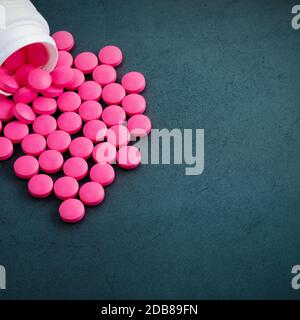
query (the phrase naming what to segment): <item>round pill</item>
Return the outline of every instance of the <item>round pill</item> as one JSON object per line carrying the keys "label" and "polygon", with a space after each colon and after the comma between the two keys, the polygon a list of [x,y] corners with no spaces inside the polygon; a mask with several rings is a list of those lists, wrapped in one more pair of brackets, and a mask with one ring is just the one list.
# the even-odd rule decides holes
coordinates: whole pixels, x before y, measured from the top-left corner
{"label": "round pill", "polygon": [[31,195],[36,198],[45,198],[49,196],[52,192],[53,188],[53,181],[51,177],[45,174],[37,174],[30,179],[28,183],[28,190]]}
{"label": "round pill", "polygon": [[50,115],[56,112],[57,108],[57,103],[55,99],[53,98],[51,98],[39,96],[34,100],[32,105],[33,109],[34,112],[41,115]]}
{"label": "round pill", "polygon": [[27,58],[25,50],[23,48],[18,50],[12,54],[5,60],[4,64],[3,64],[5,68],[12,72],[14,72],[20,67],[26,63]]}
{"label": "round pill", "polygon": [[101,86],[105,86],[116,81],[117,77],[117,75],[116,71],[112,66],[103,64],[104,65],[97,66],[94,70],[92,76],[94,81],[98,82]]}
{"label": "round pill", "polygon": [[128,120],[127,127],[131,135],[135,137],[141,137],[145,136],[149,134],[151,130],[151,122],[149,118],[147,116],[143,115],[134,115]]}
{"label": "round pill", "polygon": [[31,124],[36,118],[36,116],[34,112],[30,106],[26,104],[22,103],[16,103],[16,104],[13,111],[14,112],[14,116],[21,122],[27,124]]}
{"label": "round pill", "polygon": [[14,148],[12,143],[8,138],[4,137],[0,137],[0,161],[2,161],[6,160],[11,157],[12,153],[13,155]]}
{"label": "round pill", "polygon": [[91,140],[85,137],[78,137],[71,141],[69,148],[70,154],[74,157],[80,157],[84,159],[88,159],[92,154],[94,146]]}
{"label": "round pill", "polygon": [[93,81],[85,81],[78,89],[78,93],[82,100],[99,100],[101,96],[102,89],[100,85],[97,82]]}
{"label": "round pill", "polygon": [[84,125],[83,130],[83,135],[88,138],[93,142],[98,142],[103,141],[106,135],[107,131],[107,127],[104,122],[103,122],[99,120],[91,120]]}
{"label": "round pill", "polygon": [[27,56],[28,62],[32,65],[36,67],[41,67],[47,64],[49,56],[48,55],[48,51],[45,46],[41,43],[34,43],[26,47]]}
{"label": "round pill", "polygon": [[68,223],[74,223],[78,222],[84,218],[85,214],[85,209],[83,204],[80,200],[76,199],[70,199],[63,201],[59,208],[59,213],[62,220]]}
{"label": "round pill", "polygon": [[2,98],[0,102],[0,120],[5,121],[10,121],[13,117],[14,116],[13,113],[14,105],[13,101],[10,100],[6,98]]}
{"label": "round pill", "polygon": [[27,86],[28,84],[28,76],[31,71],[35,69],[36,68],[32,65],[28,64],[25,64],[16,70],[15,77],[16,81],[22,86]]}
{"label": "round pill", "polygon": [[141,162],[141,154],[139,150],[136,147],[132,146],[125,146],[121,148],[120,148],[117,154],[117,162],[119,166],[120,167],[124,169],[133,169],[137,167]]}
{"label": "round pill", "polygon": [[82,126],[82,121],[80,117],[77,113],[73,112],[65,112],[60,115],[57,120],[58,128],[70,134],[74,134],[80,131],[80,130]]}
{"label": "round pill", "polygon": [[39,164],[37,160],[37,159],[32,156],[25,155],[20,157],[15,161],[14,166],[14,171],[17,177],[21,178],[22,179],[29,179],[31,178],[38,173],[39,168]]}
{"label": "round pill", "polygon": [[64,176],[56,180],[54,184],[54,192],[57,198],[64,200],[70,199],[76,197],[77,194],[79,189],[79,185],[76,179],[73,178],[68,176]]}
{"label": "round pill", "polygon": [[40,134],[45,137],[46,137],[57,129],[57,124],[55,118],[50,115],[40,115],[42,116],[38,116],[34,121],[32,125],[33,131],[38,134]]}
{"label": "round pill", "polygon": [[56,66],[64,65],[70,67],[73,65],[73,58],[71,54],[67,51],[62,50],[58,52],[58,60]]}
{"label": "round pill", "polygon": [[96,145],[93,151],[93,158],[96,163],[114,163],[116,159],[116,153],[117,155],[116,147],[110,143],[108,142],[104,142],[97,145]]}
{"label": "round pill", "polygon": [[14,143],[20,143],[29,133],[29,129],[27,125],[18,121],[12,121],[6,125],[4,129],[4,133],[5,137],[6,137]]}
{"label": "round pill", "polygon": [[77,111],[81,103],[81,99],[79,95],[75,92],[65,92],[61,95],[60,95],[57,101],[57,104],[60,111],[63,112],[73,111]]}
{"label": "round pill", "polygon": [[79,54],[78,54],[75,59],[74,62],[76,68],[80,70],[85,74],[89,74],[90,73],[97,67],[98,63],[98,59],[96,55],[94,53],[90,52],[83,52]]}
{"label": "round pill", "polygon": [[51,86],[52,80],[50,74],[44,70],[37,68],[39,69],[34,69],[28,73],[28,83],[31,88],[36,91],[43,91],[47,89]]}
{"label": "round pill", "polygon": [[105,194],[104,187],[103,189],[102,185],[96,182],[88,182],[81,186],[81,187],[79,191],[79,195],[80,199],[85,205],[90,206],[95,206],[99,204],[104,200]]}
{"label": "round pill", "polygon": [[102,119],[105,123],[106,125],[110,127],[112,126],[121,124],[125,122],[126,120],[126,114],[123,108],[119,106],[113,105],[105,108],[102,113]]}
{"label": "round pill", "polygon": [[27,87],[23,87],[14,93],[14,94],[13,98],[16,103],[23,103],[27,104],[32,102],[33,100],[37,98],[37,92],[34,91]]}
{"label": "round pill", "polygon": [[104,87],[102,91],[102,98],[105,103],[109,105],[117,105],[121,103],[121,102],[124,98],[126,94],[125,90],[120,84],[116,83],[111,83]]}
{"label": "round pill", "polygon": [[122,51],[117,47],[112,45],[108,46],[106,46],[100,50],[98,55],[99,59],[102,64],[110,65],[114,67],[115,67],[121,64],[123,59]]}
{"label": "round pill", "polygon": [[64,65],[60,65],[62,66],[57,66],[52,72],[51,74],[53,85],[59,88],[63,88],[69,86],[74,80],[74,73],[72,68]]}
{"label": "round pill", "polygon": [[108,142],[119,148],[120,147],[127,145],[130,140],[130,134],[127,128],[121,125],[115,125],[117,126],[113,126],[107,130],[106,137]]}
{"label": "round pill", "polygon": [[71,137],[67,132],[60,130],[56,130],[58,131],[54,131],[48,135],[47,140],[47,145],[50,150],[55,150],[60,152],[63,153],[67,151],[71,142]]}
{"label": "round pill", "polygon": [[52,36],[56,44],[58,50],[62,50],[69,51],[73,48],[75,43],[73,35],[70,32],[66,31],[56,31]]}
{"label": "round pill", "polygon": [[115,173],[114,169],[110,164],[106,163],[98,163],[91,168],[90,173],[90,177],[92,181],[99,183],[103,186],[107,186],[111,184],[114,181],[115,177]]}
{"label": "round pill", "polygon": [[73,70],[74,77],[72,83],[66,87],[66,89],[71,90],[77,90],[81,84],[85,81],[85,78],[83,72],[77,69],[73,68],[72,70]]}
{"label": "round pill", "polygon": [[78,157],[71,157],[64,163],[63,170],[65,175],[68,176],[72,177],[77,180],[80,180],[84,178],[87,174],[89,169],[88,166],[87,162],[82,158]]}
{"label": "round pill", "polygon": [[97,120],[101,117],[102,111],[102,107],[100,103],[96,101],[84,101],[80,106],[78,111],[80,116],[82,119],[82,120],[86,122],[92,120]]}
{"label": "round pill", "polygon": [[146,85],[145,77],[141,73],[137,72],[129,72],[122,77],[121,83],[122,85],[125,89],[127,93],[139,93],[143,91]]}
{"label": "round pill", "polygon": [[42,92],[42,95],[45,97],[51,98],[55,98],[59,96],[63,93],[63,88],[58,88],[52,85],[48,88],[48,89]]}
{"label": "round pill", "polygon": [[21,146],[24,153],[28,155],[34,156],[38,156],[43,152],[45,151],[46,147],[46,141],[44,137],[42,135],[38,134],[29,134],[29,135],[25,137],[22,141]]}
{"label": "round pill", "polygon": [[13,76],[6,74],[0,74],[0,89],[8,93],[14,93],[19,89],[19,85],[18,83]]}
{"label": "round pill", "polygon": [[127,115],[131,116],[133,115],[140,114],[144,113],[144,112],[146,108],[146,101],[144,97],[142,95],[138,94],[128,94],[122,101],[122,106],[125,111]]}
{"label": "round pill", "polygon": [[41,170],[42,170],[47,173],[52,174],[57,172],[61,170],[64,161],[63,157],[61,153],[55,150],[45,150],[39,157],[39,163]]}

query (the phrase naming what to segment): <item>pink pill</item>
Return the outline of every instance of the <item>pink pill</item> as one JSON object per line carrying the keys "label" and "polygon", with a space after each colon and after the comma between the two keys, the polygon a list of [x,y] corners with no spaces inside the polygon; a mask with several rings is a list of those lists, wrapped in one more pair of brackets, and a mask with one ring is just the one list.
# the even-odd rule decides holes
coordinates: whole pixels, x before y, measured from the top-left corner
{"label": "pink pill", "polygon": [[80,70],[85,74],[88,74],[92,72],[97,67],[98,63],[98,59],[96,55],[94,53],[90,52],[84,52],[77,55],[74,61],[75,67]]}
{"label": "pink pill", "polygon": [[68,86],[71,85],[74,80],[74,74],[73,69],[67,66],[61,65],[62,66],[57,66],[52,72],[51,74],[53,85],[59,88],[63,88]]}
{"label": "pink pill", "polygon": [[46,141],[44,137],[42,135],[38,134],[29,134],[29,135],[25,137],[22,141],[21,145],[23,152],[27,155],[35,156],[39,156],[40,154],[46,150]]}
{"label": "pink pill", "polygon": [[42,92],[42,95],[45,97],[51,98],[55,98],[61,95],[63,92],[64,91],[63,88],[58,88],[52,85],[48,88],[48,89]]}
{"label": "pink pill", "polygon": [[15,104],[10,100],[6,98],[4,98],[0,100],[0,120],[5,121],[3,122],[10,121],[13,117],[13,111]]}
{"label": "pink pill", "polygon": [[127,93],[139,93],[143,91],[146,85],[145,77],[141,73],[137,72],[129,72],[122,77],[121,83],[122,85],[125,89]]}
{"label": "pink pill", "polygon": [[73,65],[73,59],[72,55],[69,52],[62,50],[58,52],[58,60],[56,66],[64,65],[70,67]]}
{"label": "pink pill", "polygon": [[64,164],[63,169],[65,175],[68,176],[72,177],[77,180],[80,180],[84,178],[87,174],[89,169],[88,166],[87,162],[82,158],[78,157],[71,157],[73,158],[69,158]]}
{"label": "pink pill", "polygon": [[76,111],[77,111],[81,103],[81,99],[79,95],[75,92],[64,92],[64,93],[60,95],[57,101],[57,103],[58,107],[61,112]]}
{"label": "pink pill", "polygon": [[10,73],[5,67],[1,66],[0,67],[0,74],[9,74]]}
{"label": "pink pill", "polygon": [[96,101],[86,101],[82,103],[79,108],[79,114],[83,121],[87,122],[91,120],[97,120],[101,117],[102,111],[102,107],[100,103]]}
{"label": "pink pill", "polygon": [[86,81],[78,88],[78,92],[82,100],[99,100],[101,96],[102,89],[100,85],[97,82],[93,81]]}
{"label": "pink pill", "polygon": [[26,47],[27,55],[28,62],[32,65],[36,67],[41,67],[47,64],[49,58],[48,53],[48,51],[45,46],[41,43],[35,43]]}
{"label": "pink pill", "polygon": [[79,191],[79,195],[80,199],[85,205],[90,206],[95,206],[99,204],[104,200],[105,194],[104,188],[99,183],[95,182],[88,182],[81,186],[81,187]]}
{"label": "pink pill", "polygon": [[80,117],[77,113],[73,112],[65,112],[60,115],[57,120],[58,128],[70,134],[74,134],[80,131],[80,130],[82,126],[82,121]]}
{"label": "pink pill", "polygon": [[63,157],[61,153],[55,150],[45,150],[39,157],[39,163],[41,170],[42,170],[47,173],[52,174],[57,172],[61,170],[64,161]]}
{"label": "pink pill", "polygon": [[15,52],[6,59],[4,63],[4,67],[8,69],[9,71],[14,72],[20,67],[26,63],[27,58],[26,53],[24,49],[19,49],[19,50]]}
{"label": "pink pill", "polygon": [[110,45],[105,47],[100,50],[98,55],[99,59],[102,64],[110,65],[114,67],[115,67],[121,64],[123,59],[122,51],[117,47],[115,46]]}
{"label": "pink pill", "polygon": [[108,142],[104,142],[95,146],[94,150],[93,151],[93,158],[96,163],[114,163],[116,159],[116,153],[117,155],[116,147],[110,143]]}
{"label": "pink pill", "polygon": [[40,97],[42,96],[38,97],[34,100],[32,105],[33,107],[33,111],[38,114],[43,115],[50,115],[56,112],[57,108],[57,103],[55,99],[54,98]]}
{"label": "pink pill", "polygon": [[64,176],[56,180],[54,184],[54,192],[57,198],[62,199],[60,200],[65,200],[73,198],[78,194],[79,186],[77,180],[73,178],[68,176]]}
{"label": "pink pill", "polygon": [[144,97],[139,94],[128,94],[122,101],[122,106],[125,111],[127,115],[131,116],[133,115],[140,114],[144,113],[144,112],[146,108],[146,101]]}
{"label": "pink pill", "polygon": [[115,177],[115,173],[114,169],[110,164],[106,163],[98,163],[91,168],[90,173],[90,177],[92,181],[99,183],[103,186],[107,186],[111,184],[114,181]]}
{"label": "pink pill", "polygon": [[108,142],[119,148],[120,147],[127,145],[130,140],[130,134],[127,128],[121,125],[115,125],[117,126],[113,126],[107,130],[106,137]]}
{"label": "pink pill", "polygon": [[98,82],[101,86],[105,86],[116,81],[117,77],[117,75],[116,71],[112,66],[103,64],[104,65],[97,66],[94,70],[92,76],[94,81]]}
{"label": "pink pill", "polygon": [[83,72],[77,69],[73,68],[73,73],[74,77],[72,83],[66,87],[66,89],[71,90],[77,90],[81,84],[83,84],[85,80],[85,76],[84,76]]}
{"label": "pink pill", "polygon": [[83,204],[80,200],[76,199],[70,199],[63,201],[59,208],[59,213],[62,220],[68,223],[74,223],[78,222],[84,218],[85,214],[85,209]]}
{"label": "pink pill", "polygon": [[18,177],[22,179],[29,179],[31,178],[38,173],[39,169],[39,164],[37,160],[37,159],[32,156],[25,155],[20,157],[15,161],[14,166],[14,171],[17,177]]}
{"label": "pink pill", "polygon": [[30,87],[31,88],[36,91],[42,91],[46,90],[51,86],[52,80],[50,74],[44,70],[37,68],[39,69],[35,69],[29,72],[28,77],[28,84]]}
{"label": "pink pill", "polygon": [[14,121],[7,124],[4,129],[4,135],[14,143],[20,143],[29,133],[29,129],[27,125],[18,121]]}
{"label": "pink pill", "polygon": [[139,150],[136,147],[132,146],[125,146],[121,148],[120,148],[117,154],[117,162],[120,168],[127,169],[127,170],[136,168],[141,162],[141,154]]}
{"label": "pink pill", "polygon": [[37,174],[30,179],[28,183],[28,190],[31,195],[36,198],[45,198],[49,196],[52,192],[53,188],[53,181],[51,177],[47,175],[43,174]]}
{"label": "pink pill", "polygon": [[32,102],[33,100],[37,98],[37,92],[34,91],[27,87],[23,87],[16,91],[13,97],[14,101],[17,103],[23,103],[27,104]]}
{"label": "pink pill", "polygon": [[70,32],[66,31],[56,31],[52,36],[56,44],[58,50],[62,50],[69,51],[73,48],[75,43],[73,35]]}
{"label": "pink pill", "polygon": [[113,105],[105,108],[102,113],[102,119],[105,123],[106,125],[110,127],[112,126],[121,124],[125,122],[126,120],[126,114],[123,108],[119,106]]}
{"label": "pink pill", "polygon": [[149,118],[147,116],[143,115],[133,115],[128,121],[127,127],[131,135],[135,137],[141,137],[145,136],[149,134],[151,130],[151,122]]}
{"label": "pink pill", "polygon": [[116,83],[111,83],[104,87],[102,91],[102,98],[105,103],[109,105],[117,105],[121,103],[121,102],[124,98],[126,94],[125,90],[120,84]]}
{"label": "pink pill", "polygon": [[46,137],[57,129],[57,124],[55,118],[50,115],[40,115],[42,116],[38,116],[33,123],[32,126],[34,132],[43,136]]}
{"label": "pink pill", "polygon": [[91,120],[85,124],[83,128],[83,132],[84,136],[90,139],[91,141],[96,143],[97,142],[103,141],[106,135],[107,131],[107,127],[104,122],[103,122],[99,120]]}
{"label": "pink pill", "polygon": [[19,68],[17,70],[15,74],[15,78],[19,85],[24,86],[28,86],[28,76],[31,71],[35,69],[34,65],[26,64],[24,65],[23,65]]}
{"label": "pink pill", "polygon": [[69,148],[70,154],[74,157],[80,157],[84,159],[88,159],[92,154],[94,146],[91,140],[85,137],[78,137],[71,141]]}
{"label": "pink pill", "polygon": [[0,137],[0,161],[2,161],[6,160],[11,157],[12,153],[13,155],[14,148],[12,143],[8,138],[4,137]]}
{"label": "pink pill", "polygon": [[69,148],[69,146],[71,142],[71,137],[67,132],[60,130],[56,130],[58,131],[54,131],[48,135],[47,140],[47,145],[50,150],[54,150],[58,151],[62,153],[66,152]]}
{"label": "pink pill", "polygon": [[14,77],[6,74],[0,74],[0,89],[8,93],[14,93],[19,89],[19,85],[17,82]]}
{"label": "pink pill", "polygon": [[16,103],[16,104],[13,111],[14,112],[14,116],[21,122],[26,124],[30,124],[35,120],[36,116],[34,112],[30,106],[26,104],[22,103]]}

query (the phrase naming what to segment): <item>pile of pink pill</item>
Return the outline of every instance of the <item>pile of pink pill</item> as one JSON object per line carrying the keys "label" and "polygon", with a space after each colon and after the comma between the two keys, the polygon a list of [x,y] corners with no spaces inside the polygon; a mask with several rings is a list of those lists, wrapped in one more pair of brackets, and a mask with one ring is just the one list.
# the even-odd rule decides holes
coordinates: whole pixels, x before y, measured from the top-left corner
{"label": "pile of pink pill", "polygon": [[[105,199],[105,187],[111,184],[115,179],[114,163],[125,169],[135,169],[141,162],[141,152],[133,145],[129,145],[130,140],[150,134],[151,128],[151,121],[144,113],[146,106],[145,98],[140,94],[147,85],[143,74],[135,71],[126,73],[118,84],[116,68],[122,63],[123,55],[117,46],[104,46],[97,55],[91,52],[80,53],[74,59],[70,52],[74,46],[74,36],[66,31],[58,31],[52,35],[59,51],[59,58],[55,68],[50,74],[42,69],[48,59],[47,51],[42,44],[34,44],[21,49],[10,56],[0,68],[0,89],[11,94],[10,98],[0,94],[0,158],[0,162],[12,157],[15,144],[20,144],[24,154],[14,162],[14,172],[19,179],[28,179],[28,190],[31,196],[38,198],[48,197],[54,192],[55,196],[62,200],[59,210],[60,217],[64,222],[74,223],[83,219],[85,215],[85,206],[96,206]],[[62,176],[55,180],[51,175],[62,172]],[[88,158],[93,158],[93,165],[88,166]],[[88,182],[80,183],[81,179],[88,179]]]}

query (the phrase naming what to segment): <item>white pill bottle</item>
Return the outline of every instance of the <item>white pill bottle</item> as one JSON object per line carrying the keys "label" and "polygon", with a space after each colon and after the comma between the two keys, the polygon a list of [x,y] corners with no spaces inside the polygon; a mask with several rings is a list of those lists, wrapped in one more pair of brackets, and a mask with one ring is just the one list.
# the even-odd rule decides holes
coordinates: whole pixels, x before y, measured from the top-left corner
{"label": "white pill bottle", "polygon": [[58,52],[54,41],[51,37],[48,23],[46,21],[29,0],[0,0],[0,67],[6,59],[12,54],[18,50],[28,45],[39,43],[43,44],[47,51],[48,55],[48,61],[42,68],[49,72],[53,70],[57,62],[58,56]]}

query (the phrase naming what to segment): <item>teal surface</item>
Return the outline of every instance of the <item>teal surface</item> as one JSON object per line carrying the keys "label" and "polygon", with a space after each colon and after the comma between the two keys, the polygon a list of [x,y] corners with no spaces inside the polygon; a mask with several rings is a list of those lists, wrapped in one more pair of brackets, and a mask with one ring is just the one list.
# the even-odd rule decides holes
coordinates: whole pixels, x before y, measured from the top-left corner
{"label": "teal surface", "polygon": [[291,288],[291,267],[300,263],[300,129],[299,71],[300,67],[300,33],[291,28],[291,11],[294,1],[272,0],[233,1],[135,0],[130,1],[70,0],[35,0],[34,3],[50,24],[52,31],[63,29],[70,30],[76,38],[75,54],[87,49],[96,52],[104,45],[115,44],[122,48],[125,58],[118,74],[137,69],[146,75],[148,84],[145,94],[148,104],[147,114],[151,117],[155,128],[205,128],[205,172],[199,176],[184,176],[185,165],[148,165],[131,172],[118,171],[117,181],[108,188],[105,202],[100,206],[88,210],[86,220],[72,226],[63,224],[58,216],[57,210],[59,203],[54,197],[43,201],[34,200],[27,195],[25,182],[16,179],[12,171],[13,159],[0,164],[0,265],[5,265],[7,272],[7,291],[0,291],[0,299],[90,299],[299,299],[300,292]]}

